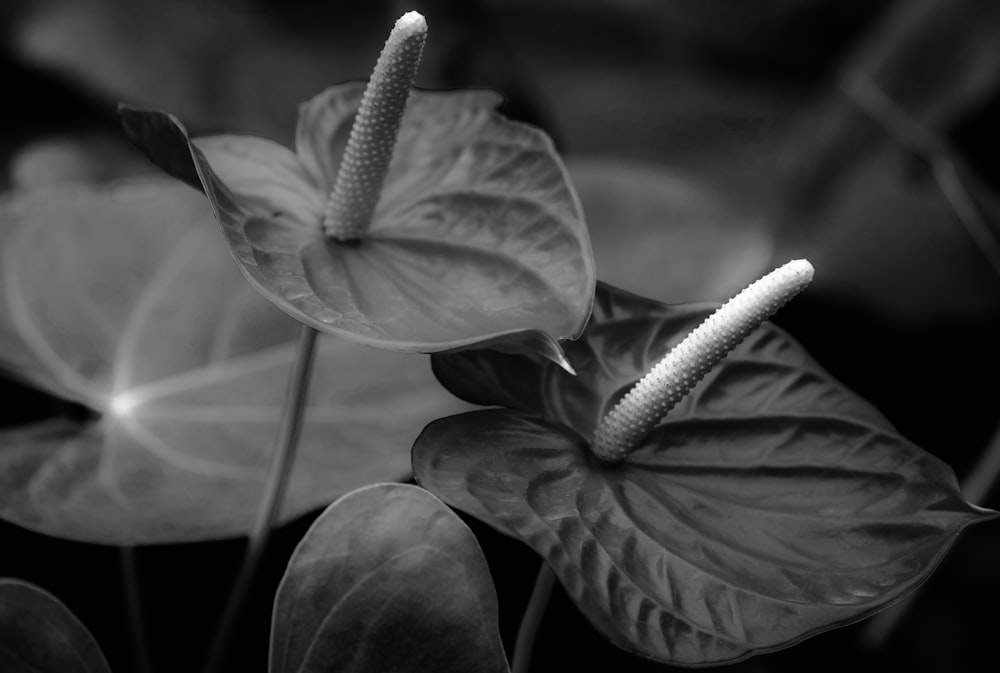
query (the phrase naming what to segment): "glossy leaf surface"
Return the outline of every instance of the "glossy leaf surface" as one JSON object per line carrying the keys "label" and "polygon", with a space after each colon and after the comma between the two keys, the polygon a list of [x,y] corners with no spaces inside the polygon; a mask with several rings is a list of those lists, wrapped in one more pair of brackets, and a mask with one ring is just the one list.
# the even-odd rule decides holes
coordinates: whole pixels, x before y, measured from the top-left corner
{"label": "glossy leaf surface", "polygon": [[[300,326],[258,296],[236,270],[203,196],[171,180],[120,185],[111,191],[47,191],[13,198],[3,207],[0,328],[0,364],[52,394],[87,405],[104,416],[84,427],[61,420],[0,432],[0,516],[14,523],[60,537],[107,543],[173,542],[240,535],[248,530],[263,487]],[[404,477],[409,471],[407,449],[426,422],[462,407],[435,382],[426,358],[376,350],[330,337],[321,337],[298,456],[282,515],[283,520],[322,506],[359,485]]]}
{"label": "glossy leaf surface", "polygon": [[110,669],[99,647],[93,637],[68,608],[49,593],[29,583],[9,578],[0,578],[0,669],[6,673],[110,673]]}
{"label": "glossy leaf surface", "polygon": [[490,92],[413,92],[405,114],[396,151],[370,231],[362,240],[345,243],[326,238],[322,230],[323,212],[363,89],[358,83],[331,88],[302,105],[295,152],[264,138],[231,135],[189,139],[181,124],[167,114],[124,108],[120,111],[127,134],[163,169],[193,184],[192,172],[210,199],[235,257],[248,280],[268,299],[295,318],[319,330],[373,346],[407,352],[438,352],[486,344],[517,352],[538,352],[559,362],[563,354],[556,340],[578,335],[588,317],[595,279],[593,257],[580,205],[551,141],[539,129],[508,121],[494,110],[499,98]]}
{"label": "glossy leaf surface", "polygon": [[418,487],[398,484],[379,484],[355,490],[330,506],[312,526],[293,555],[276,596],[271,643],[270,673],[326,673],[331,671],[421,673],[506,673],[508,669],[499,636],[497,599],[486,561],[472,532],[458,517],[434,496]]}
{"label": "glossy leaf surface", "polygon": [[903,595],[927,577],[963,526],[994,515],[962,500],[953,473],[945,464],[902,438],[878,412],[827,375],[793,340],[769,323],[757,330],[692,391],[621,465],[598,463],[587,444],[601,415],[672,346],[709,313],[705,305],[666,306],[601,285],[592,320],[581,340],[567,345],[567,354],[580,376],[571,378],[549,364],[520,357],[475,353],[435,356],[435,371],[448,388],[471,402],[509,407],[457,415],[431,424],[414,444],[413,465],[419,483],[458,508],[531,545],[551,564],[568,592],[595,626],[621,647],[669,663],[696,665],[724,662],[789,645],[808,635],[860,619]]}

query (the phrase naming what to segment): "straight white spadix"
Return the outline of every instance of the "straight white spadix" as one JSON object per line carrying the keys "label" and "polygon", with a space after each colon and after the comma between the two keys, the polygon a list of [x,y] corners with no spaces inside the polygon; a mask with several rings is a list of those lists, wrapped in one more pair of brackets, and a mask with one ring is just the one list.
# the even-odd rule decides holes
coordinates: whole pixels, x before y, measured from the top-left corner
{"label": "straight white spadix", "polygon": [[410,11],[398,19],[383,48],[362,98],[324,215],[323,224],[326,235],[342,241],[359,239],[368,231],[389,168],[407,101],[416,75],[427,33],[427,24],[422,14]]}
{"label": "straight white spadix", "polygon": [[662,358],[618,403],[599,423],[593,437],[592,450],[597,457],[608,462],[619,462],[641,443],[646,436],[660,421],[695,385],[748,335],[809,284],[815,271],[807,260],[794,260],[776,269],[750,285],[718,309]]}

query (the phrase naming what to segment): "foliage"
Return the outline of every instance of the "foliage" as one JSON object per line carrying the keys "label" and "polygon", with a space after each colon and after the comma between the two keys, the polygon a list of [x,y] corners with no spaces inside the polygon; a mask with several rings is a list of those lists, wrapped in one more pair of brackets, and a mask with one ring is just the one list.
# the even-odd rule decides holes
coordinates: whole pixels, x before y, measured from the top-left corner
{"label": "foliage", "polygon": [[469,402],[504,408],[471,412],[433,422],[418,438],[413,451],[414,472],[420,484],[454,506],[531,545],[554,569],[571,597],[599,630],[624,648],[669,663],[700,664],[730,661],[793,643],[810,634],[857,620],[898,599],[926,578],[964,526],[996,516],[963,501],[950,468],[906,440],[877,411],[827,375],[793,340],[772,325],[756,330],[683,400],[621,465],[605,465],[591,454],[589,443],[598,421],[657,360],[709,314],[704,305],[663,305],[601,285],[587,331],[566,349],[576,378],[536,359],[485,352],[434,356],[435,374],[448,389]]}
{"label": "foliage", "polygon": [[[51,535],[92,542],[127,544],[191,541],[246,534],[263,487],[295,345],[296,324],[257,295],[232,264],[203,197],[173,181],[149,180],[105,188],[52,189],[13,197],[3,206],[3,290],[0,314],[0,362],[22,378],[59,397],[85,405],[101,416],[95,421],[80,423],[57,419],[0,431],[0,517]],[[426,358],[383,352],[330,337],[321,338],[298,460],[280,519],[286,521],[371,481],[405,478],[409,471],[407,448],[426,422],[462,407],[435,383]]]}

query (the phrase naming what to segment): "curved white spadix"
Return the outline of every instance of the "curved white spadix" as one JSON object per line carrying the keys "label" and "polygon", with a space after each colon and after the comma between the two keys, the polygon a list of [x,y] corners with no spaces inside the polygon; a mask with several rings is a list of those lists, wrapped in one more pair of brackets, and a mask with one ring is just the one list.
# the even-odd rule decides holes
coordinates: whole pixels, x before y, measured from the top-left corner
{"label": "curved white spadix", "polygon": [[815,271],[807,260],[793,260],[778,268],[750,285],[718,309],[662,358],[618,403],[599,423],[593,437],[592,450],[596,456],[607,462],[618,462],[625,458],[660,421],[704,376],[757,327],[809,284]]}

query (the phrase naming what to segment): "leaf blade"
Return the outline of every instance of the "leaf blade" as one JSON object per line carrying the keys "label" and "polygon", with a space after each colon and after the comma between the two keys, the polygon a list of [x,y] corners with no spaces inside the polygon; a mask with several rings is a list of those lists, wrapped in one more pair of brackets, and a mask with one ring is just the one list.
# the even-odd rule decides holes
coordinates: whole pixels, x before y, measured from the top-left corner
{"label": "leaf blade", "polygon": [[0,578],[0,666],[9,673],[110,673],[111,669],[92,635],[64,604],[47,592],[27,582],[10,578]]}
{"label": "leaf blade", "polygon": [[310,529],[294,553],[275,598],[270,665],[270,673],[308,673],[332,670],[379,671],[475,671],[504,673],[508,670],[499,638],[496,596],[482,552],[470,530],[434,496],[416,487],[396,484],[379,484],[353,491],[329,507]]}
{"label": "leaf blade", "polygon": [[547,363],[480,353],[435,356],[435,372],[450,390],[472,401],[503,405],[513,399],[517,408],[472,412],[429,424],[413,447],[413,468],[418,482],[452,505],[529,544],[548,561],[575,602],[594,625],[620,647],[668,663],[695,665],[728,662],[787,646],[816,633],[861,619],[897,600],[927,578],[964,526],[997,516],[963,501],[950,468],[900,437],[884,417],[822,371],[798,345],[770,324],[750,336],[617,467],[594,459],[587,444],[598,418],[671,346],[706,315],[706,306],[665,306],[601,286],[591,323],[580,340],[566,349],[579,377],[567,377]]}
{"label": "leaf blade", "polygon": [[[0,356],[4,367],[56,395],[85,403],[102,416],[95,424],[46,423],[0,432],[0,517],[58,537],[94,542],[136,544],[229,537],[247,532],[261,491],[293,354],[296,324],[250,289],[231,262],[203,197],[171,180],[124,184],[112,190],[48,191],[12,197],[2,213],[17,235],[4,239],[3,293],[0,297]],[[365,483],[402,478],[409,472],[407,447],[427,421],[461,408],[434,380],[425,359],[367,348],[328,337],[321,337],[299,456],[281,518],[283,522]],[[11,296],[23,305],[11,320]],[[47,359],[38,357],[39,344],[49,344]],[[68,387],[62,372],[68,372],[76,384]],[[77,309],[85,302],[93,308],[86,313]]]}
{"label": "leaf blade", "polygon": [[[508,351],[525,352],[530,348],[560,364],[566,363],[557,340],[578,336],[589,314],[595,279],[593,256],[581,208],[566,171],[547,136],[538,129],[511,122],[492,110],[499,98],[488,92],[414,92],[402,123],[399,145],[368,237],[349,244],[326,239],[314,205],[325,200],[330,168],[340,160],[324,153],[341,151],[342,127],[359,101],[356,87],[344,86],[327,90],[303,106],[297,143],[316,142],[323,146],[283,157],[298,165],[277,175],[272,197],[266,184],[253,195],[244,182],[272,169],[232,169],[233,148],[226,150],[223,175],[212,167],[220,143],[231,146],[235,137],[190,140],[179,122],[166,114],[123,109],[125,131],[171,174],[188,179],[192,170],[176,164],[188,152],[240,268],[254,287],[283,311],[316,329],[358,342],[401,352],[436,352],[498,344]],[[289,203],[289,192],[311,201],[308,208]],[[226,175],[237,175],[239,184],[227,184]]]}

